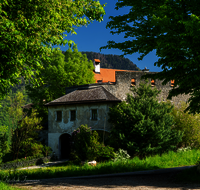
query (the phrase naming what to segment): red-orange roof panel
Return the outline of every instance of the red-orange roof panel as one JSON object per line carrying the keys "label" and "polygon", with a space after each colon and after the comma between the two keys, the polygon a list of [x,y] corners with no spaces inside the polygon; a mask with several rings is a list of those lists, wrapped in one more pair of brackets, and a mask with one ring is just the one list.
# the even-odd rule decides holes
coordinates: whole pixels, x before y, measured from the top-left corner
{"label": "red-orange roof panel", "polygon": [[115,71],[124,71],[128,72],[126,71],[132,72],[136,72],[134,71],[126,70],[110,69],[105,68],[101,68],[100,70],[100,74],[96,73],[95,74],[96,84],[98,80],[102,80],[103,83],[108,82],[116,82],[115,75]]}

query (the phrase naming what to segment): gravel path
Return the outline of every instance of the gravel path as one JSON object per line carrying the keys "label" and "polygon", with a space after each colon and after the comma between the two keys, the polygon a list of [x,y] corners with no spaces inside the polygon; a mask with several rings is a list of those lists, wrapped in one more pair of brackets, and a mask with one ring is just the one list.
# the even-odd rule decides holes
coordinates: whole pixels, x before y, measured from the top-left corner
{"label": "gravel path", "polygon": [[15,184],[14,186],[20,187],[25,189],[38,190],[73,190],[77,189],[92,190],[105,190],[109,189],[122,190],[149,190],[153,189],[162,190],[199,190],[200,188],[200,184],[178,184],[173,182],[173,178],[174,174],[169,173],[171,174],[165,174],[143,175],[135,176],[113,177],[102,178],[88,179],[70,179],[68,178],[46,179],[39,181],[31,182],[27,183]]}

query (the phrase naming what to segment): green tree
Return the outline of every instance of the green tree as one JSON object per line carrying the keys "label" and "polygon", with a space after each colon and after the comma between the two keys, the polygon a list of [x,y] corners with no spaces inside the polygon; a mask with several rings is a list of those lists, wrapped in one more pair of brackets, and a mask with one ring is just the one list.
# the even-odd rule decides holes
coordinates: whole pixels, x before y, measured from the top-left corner
{"label": "green tree", "polygon": [[[35,144],[41,145],[39,144],[42,144],[37,141],[38,135],[38,133],[36,133],[42,129],[42,126],[39,125],[41,124],[42,118],[38,118],[37,115],[37,111],[33,109],[31,114],[29,116],[27,115],[24,116],[21,121],[18,122],[17,126],[13,131],[12,138],[12,142],[11,151],[13,154],[13,160],[16,159],[18,159],[19,154],[20,151],[20,156],[21,155],[28,156],[32,156],[33,152],[32,151],[33,148],[35,151]],[[41,147],[41,153],[43,147]],[[21,153],[20,150],[22,151]]]}
{"label": "green tree", "polygon": [[10,86],[19,83],[19,79],[22,75],[28,83],[29,79],[33,84],[37,85],[41,84],[41,80],[37,81],[31,77],[43,71],[44,66],[40,60],[41,57],[46,60],[45,64],[50,63],[50,55],[53,53],[52,48],[53,45],[60,45],[71,44],[71,41],[63,40],[66,35],[62,34],[65,32],[73,34],[76,34],[75,30],[75,26],[86,26],[94,20],[101,22],[105,14],[104,7],[106,5],[101,5],[99,1],[89,0],[80,0],[76,1],[68,0],[42,0],[38,1],[26,0],[5,0],[0,2],[0,18],[1,22],[0,27],[0,47],[1,51],[0,56],[0,98],[4,97],[9,92]]}
{"label": "green tree", "polygon": [[2,161],[2,157],[8,152],[10,148],[9,147],[8,137],[7,133],[8,127],[4,126],[1,126],[0,129],[0,164]]}
{"label": "green tree", "polygon": [[9,120],[9,141],[11,141],[11,138],[13,134],[13,131],[17,128],[18,124],[18,122],[22,119],[24,115],[22,107],[25,103],[25,97],[24,97],[22,92],[18,91],[18,92],[12,95],[12,93],[11,92],[11,96],[7,96],[7,98],[9,102],[10,106],[7,110],[8,110]]}
{"label": "green tree", "polygon": [[[0,127],[3,126],[8,126],[8,130],[6,132],[9,137],[9,143],[10,141],[11,130],[14,126],[14,123],[17,123],[13,121],[15,115],[13,112],[13,116],[10,116],[9,111],[15,105],[13,104],[19,103],[17,99],[19,98],[19,92],[22,97],[23,95],[23,102],[18,105],[18,108],[21,109],[20,107],[23,103],[24,105],[30,103],[30,98],[29,100],[28,96],[25,91],[25,83],[18,85],[14,87],[12,87],[12,90],[10,90],[9,94],[3,99],[2,100],[0,103],[3,106],[1,107],[0,108]],[[19,114],[18,112],[17,114]]]}
{"label": "green tree", "polygon": [[134,88],[131,90],[134,94],[128,94],[126,100],[111,108],[109,112],[109,122],[113,123],[113,128],[111,131],[111,137],[115,145],[115,149],[121,148],[128,151],[129,154],[133,156],[137,155],[143,158],[144,156],[156,154],[161,154],[167,151],[175,149],[177,144],[181,141],[182,133],[179,131],[172,130],[171,127],[174,123],[173,118],[170,114],[173,107],[170,103],[162,102],[160,104],[156,98],[160,91],[159,92],[156,88],[152,88],[150,84],[146,84],[141,82],[138,88]]}
{"label": "green tree", "polygon": [[190,114],[188,111],[186,112],[183,111],[187,108],[187,104],[184,102],[182,102],[180,106],[181,107],[174,107],[171,113],[172,114],[174,118],[175,124],[173,127],[173,129],[183,131],[184,133],[182,139],[182,140],[179,144],[179,148],[183,147],[187,147],[189,146],[193,148],[199,148],[200,146],[200,114]]}
{"label": "green tree", "polygon": [[[137,60],[141,60],[149,53],[154,50],[156,50],[156,54],[159,58],[157,62],[154,63],[154,65],[162,68],[162,71],[154,75],[154,79],[158,79],[163,80],[163,84],[165,84],[171,80],[175,80],[175,84],[174,88],[170,90],[168,98],[171,98],[180,94],[191,94],[190,103],[187,109],[193,113],[200,112],[200,82],[199,84],[200,76],[200,69],[199,65],[200,59],[200,53],[199,49],[200,39],[200,35],[199,31],[200,25],[200,10],[197,8],[200,1],[196,0],[162,0],[156,1],[148,0],[144,1],[118,0],[115,9],[117,10],[126,6],[130,6],[130,11],[126,14],[113,17],[111,15],[111,21],[107,23],[107,28],[116,29],[110,33],[115,34],[124,33],[124,38],[129,38],[124,42],[117,43],[113,41],[108,41],[108,45],[102,47],[99,49],[116,48],[121,50],[125,53],[122,55],[131,54],[138,52],[142,54]],[[146,75],[146,77],[152,77],[152,75]]]}
{"label": "green tree", "polygon": [[27,92],[32,101],[34,105],[33,107],[37,108],[38,112],[40,113],[40,117],[43,117],[45,123],[47,120],[48,111],[44,104],[54,100],[64,95],[65,95],[65,87],[69,87],[71,86],[87,84],[95,82],[94,77],[94,72],[93,74],[94,67],[92,61],[88,61],[88,60],[85,54],[82,55],[78,50],[76,45],[72,46],[74,47],[68,49],[65,53],[65,55],[59,50],[55,50],[52,56],[52,61],[44,70],[40,75],[36,75],[37,79],[41,78],[44,82],[44,84],[38,87],[34,87],[30,85],[26,85]]}

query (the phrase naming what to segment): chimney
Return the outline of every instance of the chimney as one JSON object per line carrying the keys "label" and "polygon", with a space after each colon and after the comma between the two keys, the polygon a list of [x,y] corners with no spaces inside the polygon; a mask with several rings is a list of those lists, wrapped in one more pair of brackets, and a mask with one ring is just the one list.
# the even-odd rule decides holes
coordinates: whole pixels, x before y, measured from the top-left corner
{"label": "chimney", "polygon": [[148,70],[146,66],[145,69],[141,70],[144,72],[149,72],[149,68]]}
{"label": "chimney", "polygon": [[94,71],[95,73],[99,73],[100,75],[100,60],[98,59],[94,59],[94,69],[95,67]]}

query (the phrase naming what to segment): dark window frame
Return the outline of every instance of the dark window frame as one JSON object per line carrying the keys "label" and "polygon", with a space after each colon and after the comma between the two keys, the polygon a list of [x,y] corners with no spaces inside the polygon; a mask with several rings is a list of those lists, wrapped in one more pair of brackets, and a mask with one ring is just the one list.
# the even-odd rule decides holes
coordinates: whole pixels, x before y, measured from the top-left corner
{"label": "dark window frame", "polygon": [[76,119],[76,110],[70,110],[70,121],[75,121]]}
{"label": "dark window frame", "polygon": [[56,120],[57,122],[61,122],[62,120],[62,111],[56,111],[56,117],[57,115]]}
{"label": "dark window frame", "polygon": [[98,116],[97,112],[98,114],[97,109],[92,109],[91,112],[92,115],[91,120],[97,120]]}

